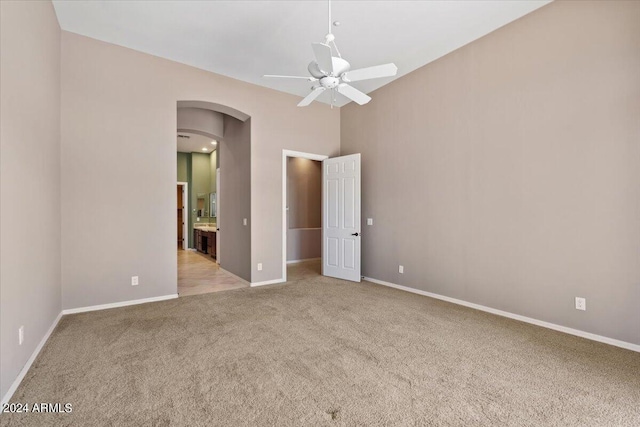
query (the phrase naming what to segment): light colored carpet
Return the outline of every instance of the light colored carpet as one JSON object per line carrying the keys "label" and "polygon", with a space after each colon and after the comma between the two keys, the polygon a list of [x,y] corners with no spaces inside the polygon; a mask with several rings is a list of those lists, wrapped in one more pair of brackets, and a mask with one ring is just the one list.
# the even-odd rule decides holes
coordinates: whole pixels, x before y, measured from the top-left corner
{"label": "light colored carpet", "polygon": [[15,394],[12,402],[72,402],[72,414],[29,414],[0,416],[1,425],[156,426],[258,426],[411,425],[459,426],[468,425],[555,426],[640,426],[640,354],[424,297],[368,283],[356,284],[314,275],[315,266],[295,265],[288,284],[191,296],[164,302],[65,316]]}

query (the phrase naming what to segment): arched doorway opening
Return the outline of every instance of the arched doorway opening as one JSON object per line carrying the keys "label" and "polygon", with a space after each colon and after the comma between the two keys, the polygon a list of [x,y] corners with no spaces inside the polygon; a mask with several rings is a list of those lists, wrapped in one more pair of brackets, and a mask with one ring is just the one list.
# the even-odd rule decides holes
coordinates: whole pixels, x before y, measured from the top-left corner
{"label": "arched doorway opening", "polygon": [[203,101],[177,101],[177,182],[187,184],[183,187],[188,206],[183,225],[184,251],[178,250],[178,295],[190,295],[248,286],[251,278],[251,116],[229,106]]}

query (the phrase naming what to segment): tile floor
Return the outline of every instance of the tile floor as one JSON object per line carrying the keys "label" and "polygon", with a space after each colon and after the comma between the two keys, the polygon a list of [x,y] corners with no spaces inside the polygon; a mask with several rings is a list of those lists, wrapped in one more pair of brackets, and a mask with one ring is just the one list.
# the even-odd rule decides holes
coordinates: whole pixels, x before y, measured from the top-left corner
{"label": "tile floor", "polygon": [[248,283],[232,275],[220,268],[218,264],[209,256],[195,251],[187,250],[177,250],[178,264],[178,292],[179,296],[195,295],[199,294],[249,287]]}
{"label": "tile floor", "polygon": [[[218,264],[209,256],[195,251],[178,249],[177,253],[178,261],[178,296],[185,296],[243,288],[250,286],[247,282],[240,279],[220,268]],[[290,282],[310,278],[321,274],[321,263],[320,259],[316,259],[288,265],[287,272],[287,281]]]}

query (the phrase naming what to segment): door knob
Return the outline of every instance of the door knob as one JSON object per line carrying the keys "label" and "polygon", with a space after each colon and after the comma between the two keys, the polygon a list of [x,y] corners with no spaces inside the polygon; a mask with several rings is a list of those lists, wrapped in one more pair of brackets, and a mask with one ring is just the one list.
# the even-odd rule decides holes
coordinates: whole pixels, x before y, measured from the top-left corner
{"label": "door knob", "polygon": [[356,237],[360,234],[357,232],[355,233],[350,234],[353,236],[357,236]]}

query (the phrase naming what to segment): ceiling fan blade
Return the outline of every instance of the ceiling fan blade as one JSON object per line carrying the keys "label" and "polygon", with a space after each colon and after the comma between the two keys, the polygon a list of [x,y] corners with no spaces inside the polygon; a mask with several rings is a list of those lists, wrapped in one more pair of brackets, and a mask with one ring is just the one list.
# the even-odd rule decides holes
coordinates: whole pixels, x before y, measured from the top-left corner
{"label": "ceiling fan blade", "polygon": [[333,73],[333,64],[331,47],[329,45],[321,43],[312,43],[312,47],[314,52],[315,59],[321,70],[327,74]]}
{"label": "ceiling fan blade", "polygon": [[298,107],[302,107],[307,106],[313,101],[323,92],[327,89],[321,86],[318,87],[314,88],[312,92],[305,97],[298,105]]}
{"label": "ceiling fan blade", "polygon": [[352,100],[360,105],[363,105],[369,102],[372,99],[369,96],[349,85],[344,83],[337,86],[337,91],[341,94]]}
{"label": "ceiling fan blade", "polygon": [[358,81],[377,78],[395,76],[397,73],[397,69],[396,65],[392,63],[381,65],[375,66],[349,71],[343,75],[343,80],[347,82]]}
{"label": "ceiling fan blade", "polygon": [[303,79],[311,81],[313,81],[318,80],[312,77],[296,76],[278,75],[263,75],[263,78],[282,78],[299,79]]}

